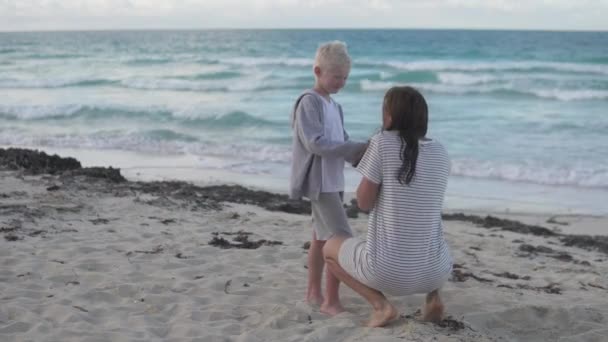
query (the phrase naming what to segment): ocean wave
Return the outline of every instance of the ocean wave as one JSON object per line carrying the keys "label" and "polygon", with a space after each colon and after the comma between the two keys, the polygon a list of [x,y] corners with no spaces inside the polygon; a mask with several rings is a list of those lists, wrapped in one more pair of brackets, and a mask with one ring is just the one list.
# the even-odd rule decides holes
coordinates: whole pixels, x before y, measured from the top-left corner
{"label": "ocean wave", "polygon": [[183,79],[192,80],[215,80],[220,79],[218,80],[238,78],[246,75],[242,72],[236,71],[230,71],[226,70],[224,71],[218,71],[205,73],[201,73],[191,76],[182,77]]}
{"label": "ocean wave", "polygon": [[355,65],[359,67],[370,67],[375,68],[379,67],[390,68],[409,71],[432,71],[436,72],[447,71],[503,71],[522,72],[543,71],[573,73],[586,73],[608,75],[608,65],[591,63],[575,63],[557,62],[535,61],[509,61],[487,62],[480,61],[474,62],[448,61],[433,60],[405,62],[401,61],[376,61],[364,60],[359,62],[355,61]]}
{"label": "ocean wave", "polygon": [[152,56],[150,57],[140,57],[129,59],[127,59],[124,63],[128,65],[135,66],[140,66],[138,65],[144,66],[146,65],[165,64],[172,62],[173,60],[172,58],[162,57],[156,57]]}
{"label": "ocean wave", "polygon": [[260,118],[242,111],[234,111],[218,114],[204,114],[195,110],[191,110],[186,114],[180,111],[173,111],[158,107],[142,108],[123,106],[94,106],[75,104],[67,105],[28,105],[12,106],[0,105],[0,118],[16,121],[27,120],[65,120],[104,121],[114,121],[124,119],[140,120],[147,119],[153,122],[159,122],[172,123],[192,127],[224,128],[247,127],[273,127],[285,124]]}
{"label": "ocean wave", "polygon": [[240,57],[236,58],[229,58],[221,60],[221,63],[251,67],[256,66],[280,66],[303,67],[312,67],[313,63],[313,60],[308,58],[287,58],[253,57]]}
{"label": "ocean wave", "polygon": [[452,161],[451,175],[476,178],[493,179],[497,179],[518,182],[526,182],[547,185],[551,185],[589,187],[608,187],[608,167],[598,167],[594,168],[588,167],[572,167],[568,168],[562,167],[552,167],[536,165],[504,163],[498,162],[481,162],[464,159],[457,159]]}
{"label": "ocean wave", "polygon": [[146,90],[165,90],[188,91],[205,91],[226,92],[230,91],[229,87],[225,85],[209,83],[203,83],[191,80],[181,79],[144,78],[135,78],[131,79],[120,81],[120,85],[127,88]]}
{"label": "ocean wave", "polygon": [[8,78],[0,79],[0,88],[52,88],[75,87],[88,87],[114,85],[120,83],[116,80],[99,78],[91,77],[92,78],[84,77],[68,77],[66,78],[46,79],[42,78],[38,79],[20,79]]}
{"label": "ocean wave", "polygon": [[88,57],[88,56],[83,54],[61,53],[42,53],[38,54],[29,54],[22,57],[22,58],[27,59],[39,60],[54,59],[74,59]]}
{"label": "ocean wave", "polygon": [[459,78],[458,83],[454,84],[438,83],[440,84],[428,83],[411,83],[380,81],[361,80],[359,86],[362,91],[385,91],[394,86],[405,85],[413,86],[420,90],[436,93],[462,95],[463,94],[489,94],[509,96],[523,96],[552,99],[564,101],[599,100],[608,99],[608,90],[578,89],[536,89],[532,88],[516,87],[510,84],[475,83],[478,79],[472,78]]}
{"label": "ocean wave", "polygon": [[[159,132],[150,131],[134,132],[129,133],[109,131],[101,131],[90,135],[68,134],[52,136],[33,136],[10,134],[0,134],[0,145],[19,146],[39,146],[59,148],[73,148],[103,150],[121,150],[145,153],[166,154],[178,154],[185,153],[203,157],[214,157],[238,160],[242,163],[280,163],[286,167],[291,154],[290,149],[283,146],[277,146],[245,140],[238,142],[216,142],[199,139],[194,140],[189,138],[175,137],[176,132],[161,132],[165,137],[159,137]],[[167,134],[173,137],[167,138]]]}

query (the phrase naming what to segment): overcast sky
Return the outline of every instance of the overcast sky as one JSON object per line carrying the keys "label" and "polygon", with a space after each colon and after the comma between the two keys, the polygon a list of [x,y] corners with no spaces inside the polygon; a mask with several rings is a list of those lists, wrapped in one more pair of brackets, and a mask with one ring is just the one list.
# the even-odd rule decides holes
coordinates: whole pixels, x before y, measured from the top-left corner
{"label": "overcast sky", "polygon": [[78,0],[0,0],[0,31],[49,30],[149,29],[260,28],[440,28],[586,30],[608,30],[608,0]]}

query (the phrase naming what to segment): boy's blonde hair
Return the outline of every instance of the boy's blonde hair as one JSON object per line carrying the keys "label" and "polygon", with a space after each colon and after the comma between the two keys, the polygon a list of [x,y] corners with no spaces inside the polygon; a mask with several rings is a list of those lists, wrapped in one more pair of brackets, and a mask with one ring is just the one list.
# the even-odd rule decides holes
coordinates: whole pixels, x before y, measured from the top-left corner
{"label": "boy's blonde hair", "polygon": [[323,44],[318,47],[316,54],[313,69],[318,66],[322,69],[329,69],[337,67],[348,67],[350,70],[351,63],[351,59],[348,53],[346,43],[335,40],[337,41],[328,42]]}

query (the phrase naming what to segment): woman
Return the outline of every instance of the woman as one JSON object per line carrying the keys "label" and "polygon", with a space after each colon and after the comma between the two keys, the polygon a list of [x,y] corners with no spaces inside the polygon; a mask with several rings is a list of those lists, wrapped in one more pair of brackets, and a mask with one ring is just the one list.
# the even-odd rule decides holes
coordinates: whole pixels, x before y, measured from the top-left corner
{"label": "woman", "polygon": [[438,291],[448,278],[452,269],[452,259],[442,231],[441,211],[449,173],[450,163],[446,150],[439,142],[426,137],[428,122],[428,108],[424,97],[413,87],[394,87],[386,93],[383,106],[383,130],[371,138],[368,149],[357,167],[363,176],[357,191],[358,206],[365,211],[370,210],[366,242],[357,238],[338,236],[329,239],[323,249],[329,271],[372,304],[373,312],[367,325],[371,327],[384,326],[397,317],[397,311],[383,294],[403,295],[427,293],[426,302],[423,308],[423,320],[438,321],[442,319],[444,308]]}

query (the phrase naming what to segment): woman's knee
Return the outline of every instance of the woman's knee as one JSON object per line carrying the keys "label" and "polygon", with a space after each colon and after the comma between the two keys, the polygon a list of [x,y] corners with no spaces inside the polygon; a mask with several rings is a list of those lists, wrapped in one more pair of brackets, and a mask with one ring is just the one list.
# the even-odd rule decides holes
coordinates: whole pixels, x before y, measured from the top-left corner
{"label": "woman's knee", "polygon": [[342,244],[347,237],[338,236],[334,236],[328,240],[323,248],[323,254],[327,263],[333,261],[337,262],[340,248]]}

